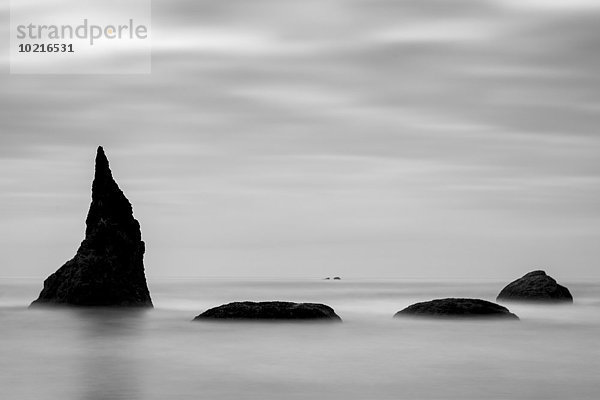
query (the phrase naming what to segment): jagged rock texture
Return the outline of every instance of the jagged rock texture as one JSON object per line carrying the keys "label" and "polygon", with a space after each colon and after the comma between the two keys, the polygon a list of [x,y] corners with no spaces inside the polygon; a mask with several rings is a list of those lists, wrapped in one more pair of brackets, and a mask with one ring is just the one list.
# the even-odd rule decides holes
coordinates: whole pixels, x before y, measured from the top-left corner
{"label": "jagged rock texture", "polygon": [[446,298],[444,299],[438,299],[426,302],[416,303],[402,310],[395,314],[395,318],[404,317],[454,318],[498,318],[519,319],[516,315],[511,313],[507,308],[491,302],[479,299],[457,298]]}
{"label": "jagged rock texture", "polygon": [[573,302],[573,297],[567,288],[559,284],[542,270],[533,271],[514,281],[509,284],[501,291],[497,297],[497,301],[517,301],[540,302]]}
{"label": "jagged rock texture", "polygon": [[144,272],[143,257],[145,250],[145,245],[141,238],[140,224],[133,216],[132,206],[113,178],[103,148],[99,147],[97,151],[94,180],[92,186],[92,200],[86,221],[85,238],[74,257],[46,279],[39,297],[31,305],[60,304],[82,306],[104,306],[153,307]]}

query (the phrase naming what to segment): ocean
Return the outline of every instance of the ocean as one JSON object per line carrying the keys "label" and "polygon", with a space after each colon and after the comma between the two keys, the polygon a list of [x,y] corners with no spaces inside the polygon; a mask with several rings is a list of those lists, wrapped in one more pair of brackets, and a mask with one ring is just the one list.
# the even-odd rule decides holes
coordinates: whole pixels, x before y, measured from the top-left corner
{"label": "ocean", "polygon": [[[564,282],[576,299],[573,305],[537,306],[511,303],[506,306],[520,317],[520,321],[468,321],[393,319],[394,313],[415,302],[446,297],[474,297],[493,301],[506,282],[486,281],[340,280],[289,280],[177,279],[148,281],[155,309],[139,311],[121,311],[97,309],[26,309],[41,289],[41,280],[1,279],[0,284],[0,400],[75,400],[278,399],[343,400],[414,399],[600,399],[600,282],[574,283]],[[210,307],[241,300],[280,300],[318,302],[332,306],[344,323],[264,323],[192,322],[193,317]]]}

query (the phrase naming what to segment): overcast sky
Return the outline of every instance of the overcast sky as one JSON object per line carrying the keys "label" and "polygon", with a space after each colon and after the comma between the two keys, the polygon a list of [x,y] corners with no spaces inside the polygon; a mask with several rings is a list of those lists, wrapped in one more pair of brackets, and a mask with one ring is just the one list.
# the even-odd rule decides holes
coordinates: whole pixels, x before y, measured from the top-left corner
{"label": "overcast sky", "polygon": [[131,201],[148,247],[145,260],[148,278],[200,276],[312,276],[511,279],[539,267],[563,281],[599,278],[600,236],[600,2],[593,0],[413,0],[367,0],[237,1],[153,0],[153,74],[138,76],[82,75],[8,75],[8,0],[1,0],[0,147],[0,276],[46,277],[73,256],[83,238],[96,146],[104,145],[116,180]]}

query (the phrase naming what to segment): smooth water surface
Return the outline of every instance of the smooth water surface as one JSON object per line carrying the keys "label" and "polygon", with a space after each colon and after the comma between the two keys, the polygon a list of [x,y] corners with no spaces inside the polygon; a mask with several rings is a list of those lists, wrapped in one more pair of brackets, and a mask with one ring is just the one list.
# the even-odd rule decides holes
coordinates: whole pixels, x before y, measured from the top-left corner
{"label": "smooth water surface", "polygon": [[[600,283],[567,284],[576,299],[571,306],[534,306],[509,303],[508,308],[519,316],[521,321],[435,321],[392,319],[394,313],[414,302],[444,297],[474,297],[493,300],[504,283],[498,282],[333,281],[243,281],[213,280],[168,280],[149,282],[156,309],[124,312],[95,309],[26,309],[41,289],[39,281],[0,280],[0,399],[18,400],[193,399],[314,399],[595,399],[600,397]],[[322,302],[333,307],[345,323],[259,323],[191,322],[192,318],[207,308],[238,300],[281,300]]]}

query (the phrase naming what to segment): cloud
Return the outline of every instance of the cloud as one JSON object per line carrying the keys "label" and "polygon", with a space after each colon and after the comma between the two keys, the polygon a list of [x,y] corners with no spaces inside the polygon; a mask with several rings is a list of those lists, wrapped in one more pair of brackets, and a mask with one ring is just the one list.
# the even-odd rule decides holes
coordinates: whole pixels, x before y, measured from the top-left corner
{"label": "cloud", "polygon": [[442,42],[483,41],[488,40],[495,35],[493,24],[489,21],[485,21],[464,19],[458,19],[449,21],[442,19],[426,23],[401,24],[397,27],[380,31],[373,35],[373,39],[377,42],[390,43],[413,43]]}
{"label": "cloud", "polygon": [[570,1],[552,0],[532,0],[528,1],[508,0],[493,0],[500,5],[522,10],[549,11],[558,11],[562,12],[567,11],[579,11],[592,10],[596,11],[600,9],[600,5],[595,0],[574,0]]}
{"label": "cloud", "polygon": [[[237,274],[250,258],[257,273],[290,273],[305,260],[304,271],[319,273],[318,253],[349,274],[361,275],[370,259],[380,260],[375,268],[384,275],[397,273],[397,264],[407,265],[405,273],[440,272],[431,264],[450,265],[458,272],[495,276],[534,259],[568,261],[573,275],[591,275],[600,216],[597,208],[600,140],[596,132],[600,123],[600,49],[597,39],[597,9],[576,0],[567,12],[537,12],[540,2],[528,9],[507,1],[293,1],[213,2],[179,0],[154,5],[152,76],[0,76],[0,211],[0,221],[22,233],[3,237],[3,266],[18,258],[17,248],[37,243],[53,243],[50,258],[61,262],[81,237],[81,215],[85,214],[94,146],[105,145],[118,180],[132,201],[150,249],[149,260],[157,274]],[[27,273],[42,274],[42,255],[26,254]],[[516,264],[487,256],[501,242]],[[50,215],[40,230],[28,215]],[[178,258],[177,270],[171,272],[169,260]],[[579,248],[577,255],[569,254],[568,245]],[[556,10],[557,2],[548,2],[548,10]]]}

